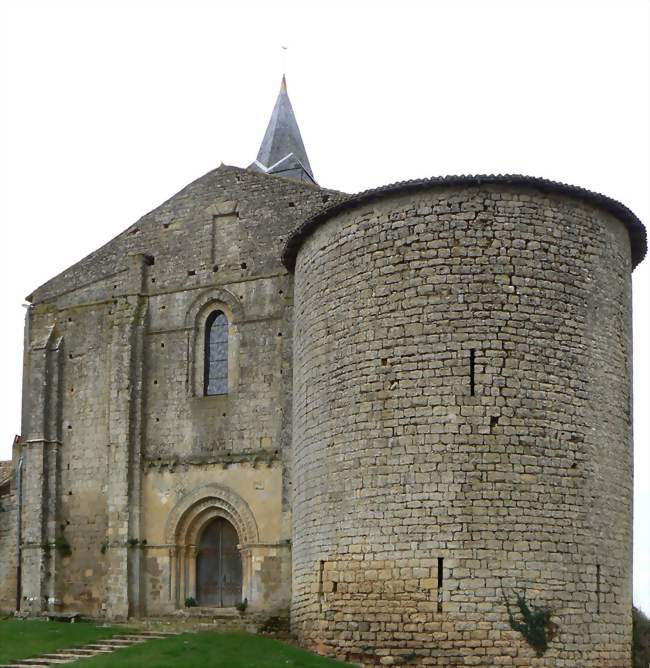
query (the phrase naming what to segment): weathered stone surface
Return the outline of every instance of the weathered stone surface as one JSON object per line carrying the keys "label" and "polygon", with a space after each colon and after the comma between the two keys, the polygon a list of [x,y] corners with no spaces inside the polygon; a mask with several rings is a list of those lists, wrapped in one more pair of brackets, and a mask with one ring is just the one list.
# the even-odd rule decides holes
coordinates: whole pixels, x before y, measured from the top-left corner
{"label": "weathered stone surface", "polygon": [[[533,666],[626,666],[630,665],[632,450],[630,407],[630,243],[625,227],[605,211],[565,197],[519,187],[493,185],[458,188],[432,187],[415,195],[389,195],[336,215],[309,234],[298,252],[295,277],[294,374],[293,628],[306,643],[339,655],[344,651],[369,665],[389,665],[399,654],[418,665]],[[532,604],[550,608],[559,633],[542,659],[509,627],[501,588],[511,595],[525,589]]]}
{"label": "weathered stone surface", "polygon": [[12,461],[0,461],[0,611],[6,611],[14,609],[16,604],[16,577],[17,555],[17,503],[15,485],[15,473]]}
{"label": "weathered stone surface", "polygon": [[[213,516],[225,515],[239,531],[244,569],[244,596],[251,608],[286,610],[290,599],[290,484],[292,279],[280,261],[280,250],[288,233],[323,203],[338,194],[278,177],[223,166],[196,181],[106,245],[34,292],[28,318],[25,355],[24,486],[22,608],[35,613],[47,609],[74,609],[86,614],[116,616],[164,614],[183,606],[186,597],[195,595],[194,565],[199,522]],[[227,395],[203,396],[203,354],[205,318],[218,307],[229,319],[229,386]]]}
{"label": "weathered stone surface", "polygon": [[[343,196],[289,179],[223,166],[191,184],[99,250],[34,292],[26,324],[22,442],[13,461],[23,461],[21,610],[63,610],[115,617],[175,614],[197,590],[197,552],[203,529],[215,518],[226,518],[236,530],[243,569],[242,595],[256,619],[281,616],[291,602],[294,629],[305,643],[334,656],[374,667],[390,665],[453,666],[628,667],[631,628],[631,506],[632,502],[630,272],[644,251],[639,226],[632,256],[628,231],[615,212],[587,198],[517,183],[419,184],[416,192],[380,192],[303,231],[293,276],[279,260],[286,237],[319,209]],[[559,631],[541,659],[509,626],[503,595],[525,590],[531,604],[550,608]],[[228,318],[228,394],[204,396],[205,324],[216,309]],[[0,514],[0,607],[16,599],[16,504],[13,492],[1,496],[7,511]]]}

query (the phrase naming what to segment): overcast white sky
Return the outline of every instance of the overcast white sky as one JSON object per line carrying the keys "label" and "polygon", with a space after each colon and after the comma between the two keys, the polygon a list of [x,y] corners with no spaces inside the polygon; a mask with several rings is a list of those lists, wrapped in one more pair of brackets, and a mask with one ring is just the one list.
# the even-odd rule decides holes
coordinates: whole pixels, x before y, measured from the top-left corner
{"label": "overcast white sky", "polygon": [[[228,6],[214,2],[112,2],[110,9],[88,0],[54,8],[55,2],[13,3],[0,15],[3,46],[3,177],[0,412],[0,458],[9,458],[13,435],[19,433],[23,300],[35,287],[98,247],[195,178],[224,162],[245,167],[254,159],[276,96],[283,68],[280,46],[289,45],[287,72],[289,91],[315,175],[321,185],[352,192],[398,180],[453,173],[525,173],[580,185],[614,197],[629,206],[647,225],[650,220],[649,71],[650,16],[647,1],[455,2],[329,3],[326,10],[301,1],[273,8],[242,2]],[[650,325],[650,258],[635,271],[635,602],[650,613]]]}

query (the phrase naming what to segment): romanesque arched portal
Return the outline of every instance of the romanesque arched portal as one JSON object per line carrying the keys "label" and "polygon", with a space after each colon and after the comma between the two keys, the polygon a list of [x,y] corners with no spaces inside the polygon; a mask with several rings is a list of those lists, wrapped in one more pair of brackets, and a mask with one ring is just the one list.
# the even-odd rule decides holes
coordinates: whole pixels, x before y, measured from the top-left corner
{"label": "romanesque arched portal", "polygon": [[193,598],[203,605],[221,607],[227,607],[235,605],[245,599],[252,600],[252,578],[251,547],[259,542],[259,534],[256,521],[247,503],[238,495],[226,487],[218,484],[210,484],[198,488],[180,499],[171,511],[166,525],[166,540],[171,547],[171,591],[176,607],[183,607],[186,599]]}

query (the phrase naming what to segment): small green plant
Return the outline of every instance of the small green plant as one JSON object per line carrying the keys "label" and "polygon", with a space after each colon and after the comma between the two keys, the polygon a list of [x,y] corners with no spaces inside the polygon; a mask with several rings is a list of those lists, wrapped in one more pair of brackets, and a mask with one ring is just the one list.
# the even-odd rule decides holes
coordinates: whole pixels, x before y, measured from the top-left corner
{"label": "small green plant", "polygon": [[185,607],[189,607],[188,608],[197,606],[197,602],[195,598],[190,596],[185,599]]}
{"label": "small green plant", "polygon": [[555,635],[557,627],[551,620],[551,611],[544,608],[529,607],[524,590],[522,594],[515,592],[516,604],[519,612],[520,620],[516,618],[511,608],[510,603],[502,586],[502,592],[508,615],[509,623],[512,629],[522,634],[528,643],[535,651],[539,658],[548,650],[548,644]]}
{"label": "small green plant", "polygon": [[248,606],[248,602],[246,597],[243,601],[236,604],[236,607],[240,614],[244,614]]}
{"label": "small green plant", "polygon": [[129,538],[127,542],[130,547],[135,547],[138,545],[139,541],[137,538]]}
{"label": "small green plant", "polygon": [[260,633],[276,635],[289,635],[290,633],[289,612],[288,611],[282,611],[278,614],[269,616],[260,624],[259,629]]}
{"label": "small green plant", "polygon": [[101,554],[105,554],[108,548],[108,544],[107,541],[103,541],[100,546],[100,550]]}
{"label": "small green plant", "polygon": [[60,534],[55,538],[54,545],[55,549],[57,549],[63,557],[70,556],[72,552],[72,548],[67,540],[64,535]]}
{"label": "small green plant", "polygon": [[650,619],[639,609],[633,606],[633,668],[647,668],[650,664]]}

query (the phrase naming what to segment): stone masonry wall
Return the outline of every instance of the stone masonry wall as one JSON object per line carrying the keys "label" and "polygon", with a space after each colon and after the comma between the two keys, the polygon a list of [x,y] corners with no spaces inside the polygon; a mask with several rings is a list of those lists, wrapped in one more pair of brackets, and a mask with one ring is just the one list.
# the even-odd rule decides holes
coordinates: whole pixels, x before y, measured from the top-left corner
{"label": "stone masonry wall", "polygon": [[[34,292],[27,337],[25,430],[35,435],[25,446],[26,507],[34,509],[25,521],[29,531],[29,567],[22,576],[33,612],[49,607],[117,617],[171,612],[184,595],[172,592],[171,555],[177,547],[168,541],[167,523],[171,508],[196,489],[218,482],[255,509],[261,544],[252,549],[249,604],[276,609],[289,603],[291,371],[292,279],[280,262],[280,250],[287,234],[312,211],[337,194],[276,177],[223,166],[191,184],[110,242]],[[203,316],[216,306],[227,312],[230,326],[229,391],[225,396],[201,397]],[[65,540],[70,549],[52,549]]]}
{"label": "stone masonry wall", "polygon": [[0,464],[0,612],[14,610],[16,605],[16,593],[17,581],[16,577],[17,555],[17,507],[12,465],[12,461],[2,462]]}
{"label": "stone masonry wall", "polygon": [[[293,629],[311,647],[369,666],[400,664],[433,666],[625,667],[630,666],[632,449],[630,407],[631,378],[630,245],[625,227],[608,213],[569,197],[516,186],[482,185],[379,197],[326,221],[304,241],[297,258],[294,299],[294,442]],[[558,632],[541,658],[508,625],[504,599],[524,590],[530,605],[550,608]]]}

